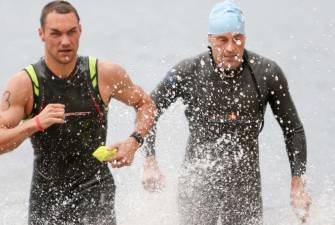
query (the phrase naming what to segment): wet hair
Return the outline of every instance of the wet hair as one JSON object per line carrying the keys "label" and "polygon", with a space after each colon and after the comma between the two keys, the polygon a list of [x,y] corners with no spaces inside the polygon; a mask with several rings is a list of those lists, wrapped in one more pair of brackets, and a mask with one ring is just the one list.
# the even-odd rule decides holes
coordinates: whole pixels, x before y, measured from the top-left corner
{"label": "wet hair", "polygon": [[42,10],[40,19],[40,23],[41,27],[44,27],[45,23],[45,20],[48,14],[55,11],[56,13],[63,14],[67,14],[72,12],[75,13],[76,16],[78,20],[78,22],[80,22],[80,18],[78,13],[75,7],[68,2],[66,1],[56,0],[51,2],[50,1],[47,5],[46,4]]}

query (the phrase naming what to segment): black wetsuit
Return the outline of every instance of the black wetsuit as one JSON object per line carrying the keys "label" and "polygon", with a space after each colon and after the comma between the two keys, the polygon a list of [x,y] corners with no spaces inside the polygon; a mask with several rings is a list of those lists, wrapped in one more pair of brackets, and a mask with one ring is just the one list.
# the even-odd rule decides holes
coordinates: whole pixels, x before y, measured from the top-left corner
{"label": "black wetsuit", "polygon": [[98,147],[105,144],[107,127],[107,110],[99,95],[98,86],[94,86],[90,76],[88,57],[78,57],[76,67],[70,76],[65,79],[60,79],[51,72],[43,59],[33,65],[35,71],[38,78],[38,96],[34,90],[34,108],[31,116],[37,115],[49,103],[60,103],[65,105],[66,119],[63,125],[53,125],[42,132],[35,133],[31,138],[35,156],[29,208],[29,224],[33,225],[42,224],[115,224],[114,201],[115,187],[113,178],[106,164],[101,163],[92,156],[92,152]]}
{"label": "black wetsuit", "polygon": [[[173,67],[168,73],[166,77],[151,94],[159,111],[157,118],[174,102],[180,98],[186,106],[185,114],[188,121],[190,134],[183,166],[184,170],[179,181],[179,208],[181,215],[181,225],[215,225],[220,217],[223,225],[257,225],[262,224],[262,207],[258,139],[259,133],[262,127],[264,114],[268,102],[283,131],[291,167],[292,175],[301,175],[305,173],[306,161],[306,144],[304,131],[289,92],[286,79],[282,71],[275,62],[249,51],[244,52],[244,61],[240,68],[233,71],[220,71],[215,64],[210,50],[193,58],[185,60]],[[154,148],[156,128],[155,127],[147,138],[146,148],[148,155],[154,154]]]}

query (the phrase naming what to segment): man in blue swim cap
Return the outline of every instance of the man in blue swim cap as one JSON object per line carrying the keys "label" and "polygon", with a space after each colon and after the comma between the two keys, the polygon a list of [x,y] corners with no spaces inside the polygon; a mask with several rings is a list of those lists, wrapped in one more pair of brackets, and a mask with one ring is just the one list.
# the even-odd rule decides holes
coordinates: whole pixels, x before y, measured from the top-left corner
{"label": "man in blue swim cap", "polygon": [[[238,68],[241,64],[244,50],[246,37],[245,36],[245,23],[244,18],[242,12],[238,6],[233,2],[235,1],[227,0],[223,2],[216,4],[211,11],[209,16],[208,29],[208,40],[212,48],[214,60],[218,63],[218,67],[222,69],[234,69]],[[229,43],[230,40],[233,43]]]}
{"label": "man in blue swim cap", "polygon": [[[179,180],[178,193],[179,212],[182,225],[216,225],[220,220],[222,225],[262,225],[262,209],[261,182],[259,162],[258,136],[263,127],[264,115],[268,102],[283,132],[291,168],[292,179],[291,186],[291,201],[293,208],[297,211],[302,222],[306,220],[311,202],[310,198],[306,192],[303,176],[306,171],[306,141],[303,127],[289,92],[287,81],[283,72],[275,62],[271,60],[245,49],[245,22],[242,12],[239,7],[234,1],[228,0],[215,5],[209,16],[208,34],[209,50],[195,57],[184,60],[172,68],[164,79],[151,94],[156,104],[158,113],[156,119],[177,99],[181,99],[186,106],[185,113],[189,126],[190,135],[188,141],[182,174]],[[146,149],[147,153],[144,175],[144,187],[150,191],[155,191],[155,185],[160,184],[162,176],[158,168],[155,158],[155,141],[156,127],[147,139]]]}

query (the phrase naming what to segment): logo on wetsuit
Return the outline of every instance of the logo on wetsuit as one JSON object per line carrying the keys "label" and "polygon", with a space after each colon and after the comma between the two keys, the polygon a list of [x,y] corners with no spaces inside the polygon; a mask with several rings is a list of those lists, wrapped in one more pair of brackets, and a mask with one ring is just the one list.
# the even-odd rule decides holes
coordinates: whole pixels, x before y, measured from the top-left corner
{"label": "logo on wetsuit", "polygon": [[235,112],[230,112],[227,117],[229,121],[230,120],[234,120],[233,121],[237,120],[237,116]]}
{"label": "logo on wetsuit", "polygon": [[238,112],[229,112],[228,114],[224,115],[212,115],[209,120],[209,121],[219,123],[226,122],[230,122],[239,120],[238,116]]}

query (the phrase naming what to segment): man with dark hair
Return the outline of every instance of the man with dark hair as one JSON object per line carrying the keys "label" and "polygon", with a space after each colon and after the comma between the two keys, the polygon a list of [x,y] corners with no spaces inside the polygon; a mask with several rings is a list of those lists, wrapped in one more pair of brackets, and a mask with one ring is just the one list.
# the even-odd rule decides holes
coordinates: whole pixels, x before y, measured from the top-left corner
{"label": "man with dark hair", "polygon": [[[178,199],[181,225],[216,225],[220,219],[222,225],[262,225],[262,205],[259,160],[258,137],[263,126],[264,114],[268,102],[283,131],[292,173],[291,190],[291,200],[294,211],[301,210],[300,219],[305,222],[311,201],[305,190],[303,176],[306,170],[306,144],[304,130],[290,95],[287,82],[283,72],[275,62],[245,49],[245,43],[244,18],[238,5],[231,0],[227,0],[214,6],[209,17],[208,40],[210,44],[209,50],[193,58],[187,59],[173,67],[164,79],[152,93],[158,112],[156,119],[177,99],[181,99],[186,106],[185,114],[188,121],[190,134],[183,166],[183,172],[179,180]],[[148,155],[144,172],[144,187],[150,191],[154,191],[156,185],[160,183],[162,177],[155,159],[155,153],[154,149],[156,128],[147,139],[146,151]]]}
{"label": "man with dark hair", "polygon": [[1,102],[0,117],[0,154],[11,151],[20,145],[26,138],[30,137],[34,150],[35,156],[29,208],[29,224],[33,225],[42,224],[106,224],[111,225],[116,224],[114,208],[115,187],[112,175],[109,170],[107,163],[101,163],[92,156],[93,151],[98,147],[106,144],[107,122],[107,113],[109,101],[113,98],[135,108],[136,112],[136,123],[134,131],[127,139],[110,147],[117,150],[116,155],[108,160],[116,168],[131,165],[136,151],[143,141],[143,137],[152,126],[155,110],[155,106],[150,97],[139,87],[134,84],[122,67],[111,62],[98,60],[92,57],[85,57],[77,55],[81,33],[81,27],[77,11],[70,3],[63,1],[53,1],[43,9],[39,34],[45,45],[44,57],[36,63],[29,66],[12,77],[7,85]]}
{"label": "man with dark hair", "polygon": [[66,1],[52,1],[51,3],[50,1],[47,5],[46,4],[42,10],[40,19],[40,23],[41,27],[44,27],[46,17],[49,13],[54,11],[60,14],[65,14],[73,12],[75,15],[78,21],[79,22],[80,22],[80,18],[78,13],[76,9],[70,3]]}

